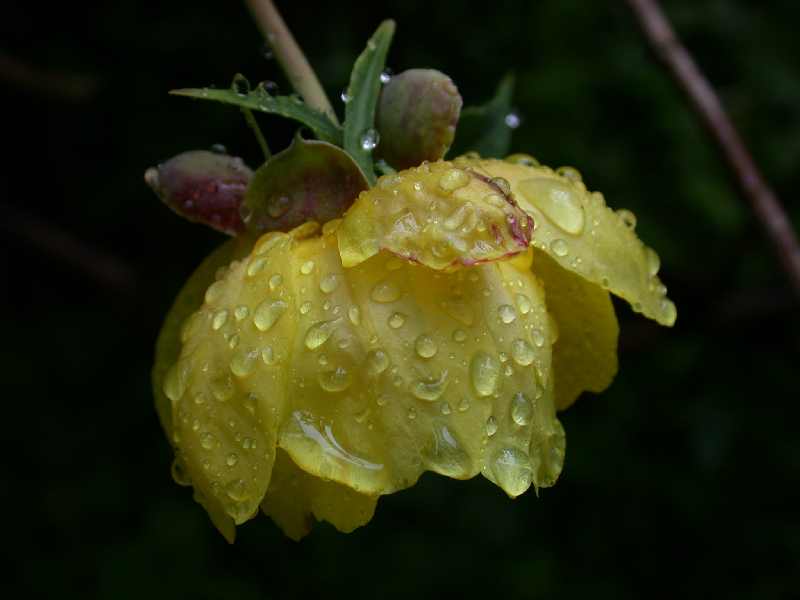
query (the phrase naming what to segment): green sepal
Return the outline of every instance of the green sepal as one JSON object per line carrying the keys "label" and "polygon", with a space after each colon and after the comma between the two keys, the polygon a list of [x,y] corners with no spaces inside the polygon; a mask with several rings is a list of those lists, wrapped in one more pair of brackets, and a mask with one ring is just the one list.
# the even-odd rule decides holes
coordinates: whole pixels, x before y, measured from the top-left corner
{"label": "green sepal", "polygon": [[486,104],[475,107],[469,107],[462,109],[454,143],[447,156],[454,157],[470,152],[477,152],[481,157],[490,158],[501,158],[509,153],[511,142],[512,129],[506,124],[506,116],[512,112],[511,104],[514,86],[514,78],[513,74],[507,74],[500,82],[493,97]]}

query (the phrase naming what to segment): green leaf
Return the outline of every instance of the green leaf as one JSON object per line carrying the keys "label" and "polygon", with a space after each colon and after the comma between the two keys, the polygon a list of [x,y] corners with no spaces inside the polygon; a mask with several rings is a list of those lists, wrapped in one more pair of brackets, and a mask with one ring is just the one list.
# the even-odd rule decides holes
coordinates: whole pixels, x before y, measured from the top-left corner
{"label": "green leaf", "polygon": [[288,231],[308,221],[315,221],[322,224],[342,216],[362,190],[368,189],[369,185],[363,173],[352,157],[339,147],[326,142],[312,140],[308,141],[297,135],[290,146],[285,150],[275,155],[265,164],[257,170],[245,194],[242,213],[247,215],[246,224],[250,231],[260,234],[266,231],[279,230]]}
{"label": "green leaf", "polygon": [[364,149],[361,138],[375,130],[375,116],[381,85],[380,78],[395,29],[395,21],[387,20],[382,22],[368,42],[366,47],[354,64],[347,92],[349,99],[345,111],[344,136],[344,149],[354,158],[372,185],[376,181],[373,165],[372,148]]}
{"label": "green leaf", "polygon": [[328,116],[310,107],[297,97],[281,96],[272,96],[261,88],[245,93],[238,92],[231,90],[206,88],[172,90],[169,94],[225,103],[243,108],[281,116],[298,121],[307,127],[321,140],[341,146],[342,142],[342,129],[331,121]]}
{"label": "green leaf", "polygon": [[455,141],[449,152],[449,156],[453,157],[472,151],[477,152],[483,157],[501,158],[508,154],[510,149],[512,129],[505,122],[506,116],[512,111],[511,106],[514,84],[514,78],[513,74],[507,74],[500,82],[493,98],[484,105],[476,107],[468,107],[462,110],[456,133]]}

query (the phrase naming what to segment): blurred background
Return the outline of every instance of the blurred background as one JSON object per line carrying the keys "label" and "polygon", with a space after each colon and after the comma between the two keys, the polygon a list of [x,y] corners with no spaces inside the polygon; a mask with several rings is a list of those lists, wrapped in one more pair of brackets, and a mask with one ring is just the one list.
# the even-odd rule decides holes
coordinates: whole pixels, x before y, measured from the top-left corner
{"label": "blurred background", "polygon": [[[77,7],[71,3],[5,3],[0,24],[0,93],[5,154],[0,172],[0,296],[5,344],[1,348],[4,479],[0,492],[6,515],[2,584],[17,597],[180,598],[433,597],[453,594],[514,598],[800,598],[800,396],[797,383],[800,334],[798,307],[767,243],[698,120],[649,50],[624,1],[554,0],[503,2],[277,2],[339,109],[352,62],[381,19],[393,16],[399,25],[388,63],[396,72],[413,67],[437,67],[453,77],[468,105],[485,102],[506,70],[517,74],[515,105],[522,118],[512,149],[531,153],[546,164],[579,167],[590,189],[602,190],[611,206],[635,211],[640,236],[662,254],[662,276],[680,313],[674,330],[659,328],[618,304],[621,323],[620,374],[606,394],[585,397],[561,416],[568,435],[567,462],[557,487],[511,500],[482,478],[463,483],[428,474],[412,489],[382,499],[372,524],[347,536],[322,523],[301,543],[293,543],[263,516],[239,528],[237,544],[228,547],[186,489],[176,486],[168,473],[172,456],[152,406],[149,377],[155,339],[163,317],[182,283],[222,236],[183,221],[164,208],[142,181],[144,169],[184,150],[222,144],[255,167],[259,150],[237,109],[166,96],[171,88],[227,84],[238,70],[254,81],[272,79],[288,89],[275,61],[263,58],[261,37],[241,2],[115,1]],[[674,25],[719,92],[760,166],[798,225],[800,177],[800,4],[778,0],[672,0],[663,3]],[[273,149],[288,143],[294,126],[278,119],[259,117]]]}

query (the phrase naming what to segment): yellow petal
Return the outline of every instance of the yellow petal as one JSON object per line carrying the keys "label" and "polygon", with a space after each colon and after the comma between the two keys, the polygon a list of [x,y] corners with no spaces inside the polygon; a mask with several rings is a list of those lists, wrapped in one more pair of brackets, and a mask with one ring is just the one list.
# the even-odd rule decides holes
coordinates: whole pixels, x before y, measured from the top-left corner
{"label": "yellow petal", "polygon": [[553,368],[555,380],[556,409],[563,410],[572,404],[582,391],[600,392],[610,385],[617,371],[618,365],[617,356],[618,324],[608,292],[560,266],[544,252],[537,250],[534,254],[532,271],[543,282],[546,292],[546,304],[558,327],[558,338],[553,348]]}
{"label": "yellow petal", "polygon": [[436,270],[450,269],[488,262],[524,251],[530,239],[531,219],[509,198],[508,191],[489,178],[469,168],[462,169],[448,162],[441,161],[380,178],[375,187],[362,193],[346,214],[338,232],[338,241],[343,264],[347,267],[355,266],[375,255],[383,249]]}
{"label": "yellow petal", "polygon": [[288,537],[297,541],[309,533],[313,525],[314,519],[327,521],[343,533],[348,533],[370,521],[374,513],[378,497],[359,494],[347,486],[313,477],[297,467],[283,450],[279,450],[275,463],[269,488],[261,506],[264,513],[273,519]]}
{"label": "yellow petal", "polygon": [[573,170],[559,174],[546,167],[525,165],[497,160],[479,160],[459,159],[456,163],[492,178],[502,178],[508,181],[513,198],[533,219],[535,224],[532,239],[534,246],[550,255],[559,265],[627,300],[634,309],[664,325],[671,326],[676,318],[676,306],[665,296],[666,290],[657,276],[659,261],[657,254],[640,241],[633,230],[630,212],[615,212],[606,206],[603,196],[597,192],[590,193]]}

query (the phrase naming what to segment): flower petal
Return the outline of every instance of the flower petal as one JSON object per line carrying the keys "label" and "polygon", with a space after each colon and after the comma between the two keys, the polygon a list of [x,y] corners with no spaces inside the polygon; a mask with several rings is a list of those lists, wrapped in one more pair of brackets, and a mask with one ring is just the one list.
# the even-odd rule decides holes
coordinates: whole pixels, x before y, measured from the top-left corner
{"label": "flower petal", "polygon": [[613,306],[608,292],[560,266],[543,251],[535,250],[532,270],[542,282],[546,291],[547,308],[557,324],[558,336],[553,348],[553,368],[555,380],[555,402],[557,410],[563,410],[573,403],[583,391],[600,392],[610,385],[617,371],[617,344],[619,329]]}
{"label": "flower petal", "polygon": [[313,525],[314,519],[328,521],[341,532],[348,533],[370,521],[373,515],[377,502],[377,497],[360,494],[348,487],[331,481],[326,481],[310,475],[296,466],[284,451],[279,450],[274,465],[271,482],[261,506],[263,512],[274,520],[287,536],[297,541],[309,533]]}
{"label": "flower petal", "polygon": [[627,300],[635,310],[663,325],[672,326],[676,317],[675,305],[665,296],[666,290],[657,276],[659,261],[657,254],[641,242],[636,235],[628,212],[615,212],[606,206],[603,196],[597,192],[589,193],[575,170],[571,169],[559,174],[546,167],[518,164],[497,160],[481,160],[459,159],[456,164],[494,178],[503,178],[509,183],[512,197],[534,220],[535,228],[532,238],[533,245],[551,256],[559,265]]}
{"label": "flower petal", "polygon": [[338,231],[338,242],[344,267],[352,267],[375,255],[382,249],[437,270],[453,269],[487,262],[519,253],[527,249],[532,229],[532,221],[511,199],[507,191],[487,177],[469,168],[463,169],[444,161],[428,164],[396,174],[382,177],[374,188],[362,193],[346,214]]}

